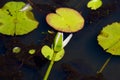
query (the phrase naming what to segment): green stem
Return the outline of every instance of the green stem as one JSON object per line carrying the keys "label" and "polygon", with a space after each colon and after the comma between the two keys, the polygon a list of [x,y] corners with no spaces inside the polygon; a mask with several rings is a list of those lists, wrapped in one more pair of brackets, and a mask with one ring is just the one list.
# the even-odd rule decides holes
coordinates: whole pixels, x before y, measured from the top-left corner
{"label": "green stem", "polygon": [[54,63],[55,58],[56,54],[57,53],[53,53],[52,59],[47,70],[43,79],[43,80],[47,80],[49,76]]}
{"label": "green stem", "polygon": [[97,74],[102,73],[105,68],[108,64],[112,56],[112,54],[105,62],[99,71],[97,71]]}

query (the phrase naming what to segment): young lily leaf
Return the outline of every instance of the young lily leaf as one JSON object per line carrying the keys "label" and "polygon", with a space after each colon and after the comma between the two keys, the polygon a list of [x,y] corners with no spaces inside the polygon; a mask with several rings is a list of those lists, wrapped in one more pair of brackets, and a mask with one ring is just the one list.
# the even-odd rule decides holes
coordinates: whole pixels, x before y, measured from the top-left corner
{"label": "young lily leaf", "polygon": [[12,50],[13,53],[20,53],[21,49],[20,47],[14,47]]}
{"label": "young lily leaf", "polygon": [[102,6],[102,1],[100,0],[90,0],[87,5],[87,7],[93,9],[91,10],[95,10]]}
{"label": "young lily leaf", "polygon": [[36,28],[37,28],[38,22],[39,21],[36,21],[32,12],[30,11],[26,11],[22,12],[20,11],[25,5],[25,3],[23,2],[18,2],[13,1],[6,3],[0,10],[0,33],[8,35],[13,35],[11,36],[16,35],[21,35],[26,34],[30,32]]}
{"label": "young lily leaf", "polygon": [[72,32],[76,32],[83,28],[84,24],[84,19],[81,15],[80,13],[73,9],[69,8],[58,8],[57,10],[56,8],[56,13],[50,13],[46,16],[46,20],[49,25],[55,29],[59,31],[70,33]]}
{"label": "young lily leaf", "polygon": [[36,50],[35,49],[31,49],[27,52],[32,55],[33,54],[35,54]]}
{"label": "young lily leaf", "polygon": [[53,45],[53,50],[56,52],[58,52],[63,49],[63,33],[59,32],[58,32],[55,37]]}
{"label": "young lily leaf", "polygon": [[116,22],[115,22],[110,25],[105,26],[102,30],[100,34],[99,34],[97,38],[98,40],[99,45],[102,47],[103,47],[104,51],[105,49],[107,53],[108,52],[112,54],[113,55],[120,55],[120,23]]}
{"label": "young lily leaf", "polygon": [[64,55],[64,49],[60,50],[58,53],[54,53],[53,48],[52,50],[49,46],[45,45],[46,46],[43,46],[41,51],[43,56],[49,60],[51,60],[53,56],[53,54],[56,54],[55,61],[59,61],[61,58],[62,60],[62,58]]}

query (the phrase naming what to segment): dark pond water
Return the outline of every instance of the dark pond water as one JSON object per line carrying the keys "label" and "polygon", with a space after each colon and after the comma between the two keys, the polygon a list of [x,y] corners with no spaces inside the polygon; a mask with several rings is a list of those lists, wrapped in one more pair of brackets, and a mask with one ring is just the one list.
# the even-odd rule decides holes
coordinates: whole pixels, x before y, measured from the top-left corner
{"label": "dark pond water", "polygon": [[[65,55],[62,60],[59,61],[55,63],[48,80],[120,80],[120,75],[119,77],[120,71],[120,57],[118,56],[113,56],[112,58],[100,77],[101,78],[96,78],[96,73],[110,56],[111,55],[107,53],[98,45],[97,40],[97,36],[100,32],[101,29],[108,24],[110,24],[117,21],[120,22],[120,0],[104,0],[103,2],[103,6],[97,10],[93,11],[87,8],[86,5],[89,0],[30,0],[34,3],[33,7],[33,11],[37,20],[41,23],[40,24],[38,28],[30,33],[22,36],[15,36],[15,37],[3,35],[4,34],[0,34],[0,80],[42,80],[49,63],[49,61],[42,56],[40,50],[42,46],[46,44],[50,45],[52,43],[54,35],[47,34],[42,34],[42,32],[47,32],[47,30],[55,30],[48,26],[45,20],[46,14],[50,12],[52,12],[58,7],[68,7],[73,8],[77,10],[82,14],[85,19],[85,23],[84,28],[80,31],[76,33],[74,33],[74,35],[70,42],[65,48]],[[13,54],[12,52],[12,48],[16,46],[20,46],[22,50],[20,54]],[[28,50],[33,48],[37,50],[35,55],[30,55],[28,54]],[[0,7],[1,7],[7,2],[12,0],[0,0]],[[25,1],[27,4],[27,0]]]}

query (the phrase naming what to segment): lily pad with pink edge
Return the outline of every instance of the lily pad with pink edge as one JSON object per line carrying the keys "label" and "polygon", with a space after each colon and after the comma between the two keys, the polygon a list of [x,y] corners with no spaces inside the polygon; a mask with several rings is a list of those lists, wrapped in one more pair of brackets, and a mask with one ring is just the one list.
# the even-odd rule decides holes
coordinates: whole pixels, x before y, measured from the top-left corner
{"label": "lily pad with pink edge", "polygon": [[50,13],[46,16],[46,20],[49,25],[56,30],[68,33],[76,32],[82,29],[84,25],[84,19],[80,13],[74,9],[63,7],[56,9],[56,13]]}

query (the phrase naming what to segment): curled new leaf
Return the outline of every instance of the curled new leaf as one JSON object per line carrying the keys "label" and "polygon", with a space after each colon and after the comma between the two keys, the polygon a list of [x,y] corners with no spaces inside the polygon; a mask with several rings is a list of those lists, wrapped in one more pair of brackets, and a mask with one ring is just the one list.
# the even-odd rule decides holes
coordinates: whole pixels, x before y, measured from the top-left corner
{"label": "curled new leaf", "polygon": [[63,34],[64,33],[58,32],[55,37],[53,45],[53,48],[55,52],[58,52],[63,49]]}
{"label": "curled new leaf", "polygon": [[26,11],[22,12],[20,11],[25,5],[25,3],[23,2],[18,2],[13,1],[6,3],[0,10],[0,33],[8,35],[21,35],[26,34],[30,32],[36,28],[37,28],[38,23],[35,19],[33,13],[30,11]]}
{"label": "curled new leaf", "polygon": [[120,55],[120,23],[116,22],[115,22],[110,25],[105,26],[102,30],[100,34],[99,34],[97,38],[98,38],[98,42],[101,47],[105,50],[113,55]]}

